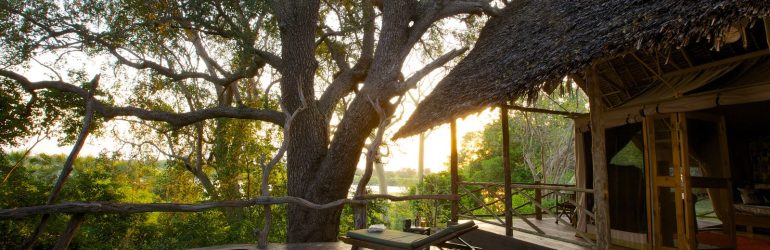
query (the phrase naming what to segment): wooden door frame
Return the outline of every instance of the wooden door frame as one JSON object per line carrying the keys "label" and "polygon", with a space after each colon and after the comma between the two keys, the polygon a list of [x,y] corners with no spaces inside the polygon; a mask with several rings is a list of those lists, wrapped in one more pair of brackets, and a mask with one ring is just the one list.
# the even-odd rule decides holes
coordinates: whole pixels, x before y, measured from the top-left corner
{"label": "wooden door frame", "polygon": [[[677,217],[685,220],[676,219],[678,249],[696,249],[697,245],[695,222],[697,218],[691,208],[695,202],[692,198],[693,179],[690,175],[689,166],[689,143],[687,118],[713,122],[717,125],[721,165],[728,170],[725,177],[728,181],[725,187],[728,191],[729,200],[732,200],[731,172],[729,172],[729,157],[726,132],[726,123],[723,116],[698,112],[682,112],[644,117],[643,129],[645,148],[644,154],[645,160],[646,193],[648,204],[647,209],[648,221],[648,247],[652,249],[674,249],[662,246],[661,216],[659,195],[659,187],[675,188],[675,206]],[[671,123],[671,137],[673,176],[659,176],[655,139],[655,122],[659,119],[668,119]],[[729,206],[728,217],[722,224],[727,228],[726,233],[731,237],[731,246],[736,248],[733,208]]]}
{"label": "wooden door frame", "polygon": [[[726,121],[723,115],[720,115],[695,111],[695,112],[676,113],[681,125],[680,135],[682,139],[682,153],[680,156],[680,160],[685,163],[688,169],[683,174],[683,178],[690,181],[685,181],[685,206],[694,206],[695,201],[692,201],[692,188],[722,188],[727,190],[728,200],[731,204],[733,200],[731,171],[729,157],[729,146],[727,142],[726,125]],[[711,122],[717,125],[718,135],[717,133],[720,155],[720,164],[722,168],[727,170],[722,177],[716,177],[727,181],[724,187],[704,187],[695,185],[689,170],[689,148],[688,127],[687,120],[690,119]],[[732,204],[728,205],[727,217],[725,220],[720,219],[726,232],[731,240],[730,247],[737,248],[734,212]],[[689,225],[695,225],[694,221],[697,219],[695,214],[689,213],[689,209],[687,209],[686,218],[687,227],[688,225],[687,236],[689,245],[697,247],[696,234],[698,228],[692,228],[695,230],[689,230]]]}

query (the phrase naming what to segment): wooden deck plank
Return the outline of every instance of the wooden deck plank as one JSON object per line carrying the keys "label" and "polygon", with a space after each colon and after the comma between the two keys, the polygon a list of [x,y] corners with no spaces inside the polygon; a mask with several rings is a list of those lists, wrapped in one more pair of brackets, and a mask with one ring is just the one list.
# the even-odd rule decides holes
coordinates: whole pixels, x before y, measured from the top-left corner
{"label": "wooden deck plank", "polygon": [[[552,249],[580,250],[591,249],[582,246],[555,240],[532,234],[516,231],[514,231],[512,237],[515,239]],[[550,217],[544,217],[543,220],[529,220],[534,224],[543,230],[546,234],[579,241],[582,240],[575,236],[574,230],[570,229],[570,226],[561,224],[556,224],[554,218]],[[503,227],[482,222],[476,222],[480,229],[502,235],[505,235],[505,230]],[[514,219],[513,222],[514,227],[525,229],[532,230],[522,219]]]}

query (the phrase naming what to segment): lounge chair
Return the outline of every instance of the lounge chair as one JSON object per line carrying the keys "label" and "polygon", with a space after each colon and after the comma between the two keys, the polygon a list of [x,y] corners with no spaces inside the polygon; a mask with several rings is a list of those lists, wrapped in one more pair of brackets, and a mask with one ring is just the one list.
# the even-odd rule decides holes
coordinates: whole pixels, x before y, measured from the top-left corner
{"label": "lounge chair", "polygon": [[[450,226],[429,236],[420,234],[391,230],[386,230],[383,232],[368,232],[367,229],[362,229],[348,232],[346,236],[340,237],[340,240],[353,246],[353,250],[358,247],[363,247],[378,250],[404,250],[427,249],[431,246],[436,246],[441,248],[460,249],[467,249],[474,250],[479,248],[471,246],[458,237],[479,227],[472,221],[467,222]],[[454,239],[458,239],[462,244],[447,242]]]}

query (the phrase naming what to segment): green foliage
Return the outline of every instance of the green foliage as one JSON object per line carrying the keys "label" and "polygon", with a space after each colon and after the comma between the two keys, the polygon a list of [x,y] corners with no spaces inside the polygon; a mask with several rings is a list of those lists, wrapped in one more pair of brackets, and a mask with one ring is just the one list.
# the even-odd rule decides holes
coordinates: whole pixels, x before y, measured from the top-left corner
{"label": "green foliage", "polygon": [[[447,201],[421,200],[409,201],[411,209],[414,213],[414,219],[420,216],[420,219],[424,219],[431,225],[437,225],[445,226],[447,222],[451,219],[451,213],[450,209],[451,203]],[[410,195],[419,194],[451,194],[451,180],[450,173],[446,171],[442,171],[434,174],[425,175],[422,183],[408,190]]]}
{"label": "green foliage", "polygon": [[[105,158],[83,158],[76,160],[75,169],[62,191],[60,200],[65,201],[97,200],[110,201],[122,201],[126,196],[135,193],[142,194],[150,191],[139,189],[130,189],[130,193],[120,187],[129,183],[120,183],[133,180],[121,175],[143,165],[126,166],[122,168],[113,161]],[[0,190],[0,207],[15,207],[40,205],[45,202],[63,164],[65,156],[40,155],[24,160],[11,174]],[[145,215],[112,215],[89,215],[81,227],[79,235],[73,243],[73,247],[97,249],[106,246],[119,246],[131,226],[144,220]],[[0,227],[8,231],[3,234],[0,248],[8,249],[18,245],[32,232],[39,220],[38,216],[21,220],[5,221],[0,222]],[[54,215],[44,233],[41,237],[39,246],[43,248],[51,248],[55,242],[59,232],[63,231],[69,218],[69,215]],[[13,163],[21,161],[21,155],[13,152],[9,157]],[[8,175],[12,167],[4,164],[0,170],[3,176]]]}
{"label": "green foliage", "polygon": [[29,135],[33,128],[27,125],[32,122],[30,114],[29,106],[23,101],[24,97],[24,93],[20,86],[7,79],[2,79],[0,82],[0,113],[3,117],[0,121],[0,144],[15,144],[17,138]]}
{"label": "green foliage", "polygon": [[[237,243],[255,243],[254,230],[263,220],[262,206],[243,209],[236,223],[229,219],[233,212],[226,209],[216,209],[198,213],[149,213],[125,215],[115,214],[88,214],[71,246],[80,249],[175,249]],[[200,185],[196,185],[188,173],[174,166],[174,162],[124,161],[103,155],[98,157],[83,157],[76,160],[74,170],[64,187],[59,201],[107,201],[133,203],[174,202],[194,203],[204,201]],[[0,177],[8,176],[8,180],[0,185],[0,207],[7,208],[40,205],[44,204],[65,160],[63,155],[37,155],[22,159],[22,153],[14,152],[7,155],[0,153]],[[15,249],[32,233],[39,220],[39,216],[24,219],[0,221],[0,249]],[[69,220],[69,215],[58,214],[52,217],[37,246],[44,249],[52,247]],[[286,211],[284,206],[273,206],[273,228],[269,237],[269,241],[280,242],[285,240]],[[272,189],[278,195],[285,195],[285,188],[278,185]],[[274,174],[276,178],[284,178],[275,182],[285,182],[285,174],[278,170]],[[20,161],[20,165],[11,172],[15,163]]]}
{"label": "green foliage", "polygon": [[642,150],[639,149],[632,141],[625,145],[622,149],[616,153],[610,161],[610,164],[624,166],[634,166],[641,169],[644,169],[643,162],[644,164],[644,158]]}
{"label": "green foliage", "polygon": [[[85,104],[82,98],[74,94],[52,90],[43,90],[34,95],[30,95],[10,79],[0,79],[0,114],[3,118],[0,122],[0,144],[11,145],[16,145],[20,140],[33,134],[45,133],[46,130],[60,135],[60,143],[71,143],[76,139],[82,124],[82,118],[85,112]],[[93,123],[92,130],[97,132],[101,123],[97,120]],[[30,124],[40,124],[37,126],[30,126]]]}
{"label": "green foliage", "polygon": [[[468,134],[464,139],[465,143],[459,157],[462,175],[470,181],[491,182],[504,182],[502,154],[502,128],[498,119],[485,126],[484,131]],[[523,161],[523,151],[522,140],[517,140],[517,135],[512,135],[511,144],[509,148],[512,181],[517,182],[528,182],[530,183],[534,181],[532,174]],[[514,118],[510,118],[509,123],[509,131],[516,131]]]}
{"label": "green foliage", "polygon": [[[510,143],[509,150],[511,169],[512,181],[531,183],[537,180],[547,183],[566,183],[570,181],[574,172],[574,133],[571,119],[561,116],[549,114],[509,111],[508,127],[510,135]],[[459,158],[463,176],[473,181],[492,182],[503,182],[502,161],[502,127],[499,119],[486,125],[483,131],[467,134],[464,139],[463,149],[460,153]],[[574,88],[574,92],[570,92],[561,96],[541,94],[539,98],[534,102],[534,106],[539,108],[571,112],[586,112],[586,95]],[[564,87],[572,84],[566,81],[562,86],[556,86],[560,91],[573,91],[572,87]],[[518,103],[517,106],[526,106],[525,103]]]}

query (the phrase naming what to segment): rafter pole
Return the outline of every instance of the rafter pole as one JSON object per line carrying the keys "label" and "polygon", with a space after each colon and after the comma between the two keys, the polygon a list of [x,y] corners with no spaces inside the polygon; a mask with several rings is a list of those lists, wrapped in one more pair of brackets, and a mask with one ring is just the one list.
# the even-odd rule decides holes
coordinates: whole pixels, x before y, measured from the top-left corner
{"label": "rafter pole", "polygon": [[[608,60],[607,63],[612,71],[620,82],[620,85],[625,86],[629,86],[623,80],[623,79],[619,72],[616,68],[612,60]],[[628,88],[624,88],[626,87],[622,88],[629,99],[631,96],[631,95],[628,90]]]}
{"label": "rafter pole", "polygon": [[[661,74],[657,72],[649,66],[649,65],[636,55],[636,53],[631,53],[631,56],[641,64],[648,72],[652,74],[673,91],[677,91],[676,90],[673,85],[666,80]],[[677,96],[681,94],[679,93],[675,93]]]}
{"label": "rafter pole", "polygon": [[459,214],[459,205],[458,207],[459,202],[458,189],[459,185],[458,164],[457,137],[456,120],[452,120],[450,124],[451,141],[450,146],[450,164],[451,186],[451,193],[455,198],[451,204],[451,222],[456,224],[458,222]]}
{"label": "rafter pole", "polygon": [[596,217],[597,239],[596,245],[597,249],[609,249],[611,240],[610,229],[609,207],[608,182],[605,141],[605,131],[603,125],[603,105],[601,99],[601,92],[597,82],[596,69],[593,67],[589,70],[587,80],[588,80],[591,124],[592,149],[594,194],[596,209],[595,213]]}
{"label": "rafter pole", "polygon": [[502,155],[503,161],[504,183],[504,188],[505,196],[504,200],[505,216],[505,228],[506,236],[512,236],[513,232],[512,227],[512,205],[511,174],[511,170],[509,149],[510,145],[508,117],[508,109],[502,106],[500,109],[501,116],[502,136]]}
{"label": "rafter pole", "polygon": [[770,55],[770,50],[760,50],[725,59],[716,61],[709,63],[699,65],[684,69],[663,74],[662,77],[666,78],[669,77],[682,75],[708,69],[710,68],[724,65],[743,61],[763,56]]}
{"label": "rafter pole", "polygon": [[693,67],[694,65],[692,61],[688,55],[684,48],[679,48],[681,49],[678,49],[681,53],[683,57],[688,64],[689,67]]}

